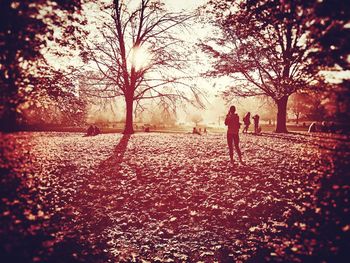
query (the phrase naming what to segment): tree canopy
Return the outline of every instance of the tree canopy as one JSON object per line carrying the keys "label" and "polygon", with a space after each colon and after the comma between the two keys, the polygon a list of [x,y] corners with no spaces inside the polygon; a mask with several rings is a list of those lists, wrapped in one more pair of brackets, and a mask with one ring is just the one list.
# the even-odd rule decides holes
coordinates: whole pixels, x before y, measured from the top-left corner
{"label": "tree canopy", "polygon": [[[42,88],[49,89],[52,82],[48,76],[44,77],[46,73],[50,70],[43,56],[42,51],[49,41],[54,41],[58,44],[68,43],[75,35],[71,32],[74,31],[73,23],[81,20],[75,15],[81,8],[82,1],[78,0],[68,1],[53,1],[37,0],[23,1],[5,0],[0,2],[0,8],[1,12],[0,21],[0,81],[1,91],[0,122],[2,131],[9,131],[16,129],[19,110],[18,106],[25,102],[30,98],[31,94]],[[62,33],[58,39],[54,33],[58,26]]]}
{"label": "tree canopy", "polygon": [[[225,97],[236,96],[248,96],[265,95],[272,98],[278,107],[276,132],[286,132],[286,109],[289,96],[299,90],[315,89],[325,85],[324,78],[319,72],[339,63],[346,68],[346,49],[345,38],[340,34],[348,30],[343,14],[342,5],[335,6],[331,15],[323,17],[321,4],[317,1],[273,1],[269,0],[261,1],[250,0],[241,2],[223,1],[209,1],[207,11],[214,19],[214,24],[221,29],[222,37],[213,37],[206,43],[201,44],[203,50],[210,54],[213,60],[213,68],[207,75],[212,76],[232,76],[233,83],[224,93]],[[314,63],[319,54],[327,54],[328,59]],[[338,40],[327,41],[335,31],[338,35]],[[334,43],[333,53],[326,49],[326,44]],[[342,58],[337,58],[337,53],[344,53]],[[334,16],[337,20],[331,20]]]}

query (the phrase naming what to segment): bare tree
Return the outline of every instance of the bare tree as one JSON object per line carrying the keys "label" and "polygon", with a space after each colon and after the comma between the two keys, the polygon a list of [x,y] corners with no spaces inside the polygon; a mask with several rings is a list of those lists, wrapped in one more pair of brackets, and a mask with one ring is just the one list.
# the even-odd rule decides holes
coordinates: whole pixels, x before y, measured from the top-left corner
{"label": "bare tree", "polygon": [[188,54],[178,49],[183,45],[183,41],[176,37],[180,30],[184,28],[185,22],[189,20],[190,15],[167,12],[159,1],[149,0],[141,0],[138,6],[133,10],[122,1],[114,0],[112,5],[107,7],[105,13],[112,10],[108,21],[104,22],[101,31],[102,38],[90,44],[88,52],[84,54],[96,63],[99,73],[89,75],[90,83],[93,87],[93,93],[97,96],[108,98],[123,96],[125,100],[126,110],[126,120],[124,134],[133,134],[133,115],[136,107],[142,107],[141,100],[155,99],[159,106],[167,110],[175,109],[176,102],[180,99],[191,101],[188,95],[192,94],[197,102],[199,97],[197,89],[188,83],[191,78],[185,71]]}

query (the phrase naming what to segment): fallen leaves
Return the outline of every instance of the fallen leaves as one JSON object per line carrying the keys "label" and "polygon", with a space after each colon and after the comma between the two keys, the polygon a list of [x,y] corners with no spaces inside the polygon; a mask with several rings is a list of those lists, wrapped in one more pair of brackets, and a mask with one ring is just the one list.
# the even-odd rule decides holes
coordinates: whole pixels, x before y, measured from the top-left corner
{"label": "fallen leaves", "polygon": [[[316,238],[321,236],[319,226],[311,218],[317,215],[319,220],[332,220],[334,214],[324,214],[331,208],[345,210],[346,205],[333,198],[333,194],[342,196],[349,191],[349,187],[340,181],[330,184],[331,191],[324,197],[319,196],[322,179],[331,178],[340,167],[334,156],[339,139],[331,137],[323,138],[308,137],[304,135],[279,135],[267,134],[263,136],[241,135],[241,143],[246,165],[231,165],[228,156],[225,136],[221,134],[194,136],[186,134],[168,134],[146,133],[123,137],[119,134],[105,134],[93,137],[83,137],[79,134],[63,133],[17,133],[5,138],[4,155],[6,162],[1,163],[1,168],[10,171],[18,183],[9,191],[4,193],[1,216],[9,220],[2,227],[2,234],[9,232],[13,223],[20,232],[35,236],[39,232],[44,233],[41,246],[53,248],[50,255],[36,248],[32,252],[35,261],[44,261],[64,248],[71,257],[102,262],[105,257],[111,257],[115,261],[171,262],[176,261],[215,261],[223,258],[238,261],[252,260],[260,255],[263,244],[266,250],[262,255],[296,262],[298,257],[317,250],[325,241]],[[303,232],[317,235],[305,244],[301,243]],[[342,232],[348,232],[350,227],[338,218],[338,229]],[[336,157],[344,161],[348,155],[347,151]],[[14,182],[9,176],[3,183]]]}

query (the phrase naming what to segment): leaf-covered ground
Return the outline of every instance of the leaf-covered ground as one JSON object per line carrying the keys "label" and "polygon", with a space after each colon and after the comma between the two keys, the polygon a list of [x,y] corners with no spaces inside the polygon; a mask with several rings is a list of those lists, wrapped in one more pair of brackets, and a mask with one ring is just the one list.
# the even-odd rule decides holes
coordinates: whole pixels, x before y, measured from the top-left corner
{"label": "leaf-covered ground", "polygon": [[231,164],[228,157],[225,134],[211,134],[203,136],[188,134],[141,133],[130,136],[118,134],[104,134],[93,137],[85,137],[76,133],[27,133],[1,135],[1,208],[0,243],[1,262],[230,262],[345,262],[350,253],[349,192],[349,140],[346,136],[323,134],[294,134],[280,135],[269,133],[258,136],[250,134],[241,135],[241,145],[246,165]]}

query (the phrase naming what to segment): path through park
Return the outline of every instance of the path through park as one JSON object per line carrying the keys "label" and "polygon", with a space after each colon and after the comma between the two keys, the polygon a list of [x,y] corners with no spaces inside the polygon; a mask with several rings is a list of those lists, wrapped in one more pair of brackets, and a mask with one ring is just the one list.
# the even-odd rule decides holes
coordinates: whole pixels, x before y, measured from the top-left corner
{"label": "path through park", "polygon": [[9,263],[16,259],[22,262],[81,262],[284,262],[341,262],[348,255],[350,226],[347,220],[348,214],[349,175],[345,168],[349,165],[349,139],[339,135],[320,134],[310,135],[305,133],[283,135],[268,133],[258,136],[251,134],[241,135],[241,143],[246,165],[233,165],[228,161],[225,134],[194,135],[190,134],[140,133],[129,136],[118,134],[104,134],[89,138],[75,133],[15,133],[2,136],[1,219],[1,254]]}

